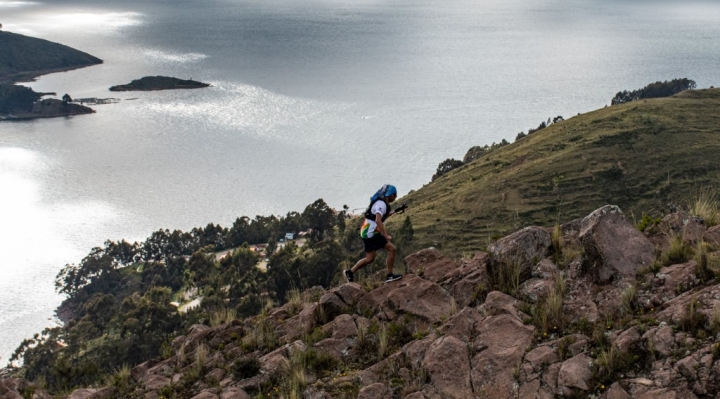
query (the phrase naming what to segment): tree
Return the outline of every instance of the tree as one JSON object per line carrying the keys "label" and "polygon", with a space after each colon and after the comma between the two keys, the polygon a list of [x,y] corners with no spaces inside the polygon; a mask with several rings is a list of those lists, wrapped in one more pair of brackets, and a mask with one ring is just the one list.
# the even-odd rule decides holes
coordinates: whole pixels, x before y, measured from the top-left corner
{"label": "tree", "polygon": [[611,105],[615,105],[638,100],[640,99],[666,97],[674,95],[683,91],[696,88],[696,82],[686,78],[682,78],[662,82],[658,81],[650,84],[640,89],[632,91],[622,91],[617,93],[611,101]]}
{"label": "tree", "polygon": [[439,164],[437,168],[436,172],[432,177],[433,181],[443,175],[463,165],[463,161],[458,160],[449,158]]}
{"label": "tree", "polygon": [[331,230],[336,223],[336,219],[334,211],[327,205],[323,199],[319,199],[306,207],[302,214],[302,219],[308,227],[308,228],[312,230],[310,237],[318,241],[323,239],[327,231]]}

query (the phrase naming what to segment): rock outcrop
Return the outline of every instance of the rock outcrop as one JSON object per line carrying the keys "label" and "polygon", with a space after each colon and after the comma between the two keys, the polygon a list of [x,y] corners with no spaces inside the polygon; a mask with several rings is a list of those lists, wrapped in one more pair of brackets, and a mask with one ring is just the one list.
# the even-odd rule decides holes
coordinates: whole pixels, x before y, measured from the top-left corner
{"label": "rock outcrop", "polygon": [[[186,335],[174,338],[168,356],[135,366],[129,373],[127,384],[73,391],[69,398],[151,398],[170,397],[242,399],[264,395],[275,398],[297,395],[313,399],[354,398],[420,399],[469,398],[700,398],[720,397],[720,287],[710,275],[699,273],[695,259],[659,267],[651,240],[628,223],[617,207],[605,206],[565,229],[563,260],[550,254],[550,233],[534,226],[501,239],[470,259],[452,260],[433,247],[406,257],[407,276],[369,291],[356,283],[343,284],[326,291],[314,287],[316,302],[305,302],[293,312],[287,304],[262,315],[217,326],[193,325]],[[714,249],[716,228],[705,229],[702,224],[683,215],[670,216],[654,234],[682,233],[688,246],[702,241]],[[498,290],[491,277],[492,269],[515,261],[523,267],[522,279],[514,296]],[[22,397],[34,389],[34,398],[47,398],[47,394],[22,378],[0,378],[0,399]],[[709,253],[710,265],[720,266],[717,256]]]}

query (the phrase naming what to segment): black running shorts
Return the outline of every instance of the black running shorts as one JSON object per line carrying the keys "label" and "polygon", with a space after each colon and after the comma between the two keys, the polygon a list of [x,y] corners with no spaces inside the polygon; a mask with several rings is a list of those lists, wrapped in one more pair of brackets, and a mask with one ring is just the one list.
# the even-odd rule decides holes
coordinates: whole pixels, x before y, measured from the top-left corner
{"label": "black running shorts", "polygon": [[375,234],[370,238],[363,238],[364,245],[365,249],[365,252],[372,252],[384,248],[388,241],[383,235],[379,234]]}

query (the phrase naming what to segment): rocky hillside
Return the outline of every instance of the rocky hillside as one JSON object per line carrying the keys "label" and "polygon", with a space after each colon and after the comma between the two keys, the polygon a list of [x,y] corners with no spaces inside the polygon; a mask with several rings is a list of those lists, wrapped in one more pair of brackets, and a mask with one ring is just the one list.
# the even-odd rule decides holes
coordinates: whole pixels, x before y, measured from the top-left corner
{"label": "rocky hillside", "polygon": [[100,59],[88,54],[60,44],[41,39],[25,36],[4,31],[0,31],[0,52],[3,56],[0,60],[0,83],[29,80],[36,76],[52,72],[69,70],[102,63]]}
{"label": "rocky hillside", "polygon": [[566,119],[487,154],[444,175],[402,199],[411,205],[407,213],[412,220],[418,248],[434,246],[453,256],[484,248],[490,241],[523,227],[534,224],[548,225],[581,217],[607,203],[618,204],[630,218],[638,221],[644,213],[657,217],[670,211],[669,205],[687,206],[699,189],[720,184],[720,89],[687,90],[673,97],[635,101],[601,109]]}
{"label": "rocky hillside", "polygon": [[[406,257],[407,275],[397,282],[381,284],[381,276],[363,275],[358,283],[346,283],[327,291],[317,286],[294,297],[280,308],[266,308],[261,315],[216,326],[196,325],[163,348],[163,357],[120,370],[102,386],[68,392],[70,398],[314,398],[410,399],[471,398],[712,398],[720,394],[720,252],[720,226],[707,227],[717,222],[717,207],[704,220],[679,211],[658,219],[645,218],[639,226],[633,225],[618,207],[606,205],[581,218],[553,228],[528,227],[495,241],[484,250],[456,261],[431,247]],[[0,380],[0,398],[47,398],[41,382],[30,383],[17,377]]]}

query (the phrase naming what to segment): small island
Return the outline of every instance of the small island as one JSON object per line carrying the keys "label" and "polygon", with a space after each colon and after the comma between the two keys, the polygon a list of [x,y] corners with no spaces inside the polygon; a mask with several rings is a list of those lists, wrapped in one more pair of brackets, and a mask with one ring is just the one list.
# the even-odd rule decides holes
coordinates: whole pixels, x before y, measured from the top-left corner
{"label": "small island", "polygon": [[210,84],[200,82],[192,80],[184,80],[172,77],[156,76],[147,76],[140,79],[134,80],[128,84],[124,85],[117,85],[109,88],[110,91],[152,91],[159,90],[182,89],[192,89],[209,87]]}
{"label": "small island", "polygon": [[94,109],[78,104],[72,103],[72,99],[67,93],[61,99],[42,99],[43,96],[50,95],[55,95],[55,93],[38,93],[27,87],[18,85],[4,85],[0,84],[0,121],[57,117],[95,113]]}

